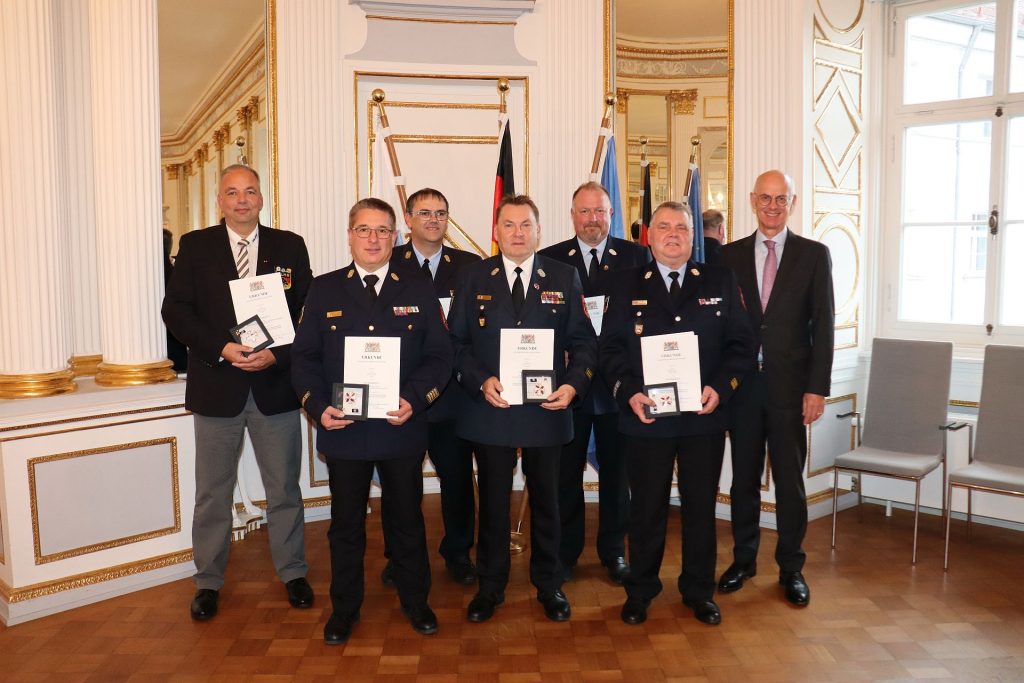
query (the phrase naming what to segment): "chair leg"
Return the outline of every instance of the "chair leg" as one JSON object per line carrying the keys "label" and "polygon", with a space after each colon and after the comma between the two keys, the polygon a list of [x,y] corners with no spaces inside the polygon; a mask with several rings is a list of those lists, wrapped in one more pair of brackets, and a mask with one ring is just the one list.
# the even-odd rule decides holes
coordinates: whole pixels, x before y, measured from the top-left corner
{"label": "chair leg", "polygon": [[951,521],[951,508],[952,484],[950,484],[944,488],[944,495],[947,495],[946,499],[950,501],[950,509],[947,510],[945,522],[945,534],[944,557],[944,571],[948,572],[949,562],[949,548]]}
{"label": "chair leg", "polygon": [[948,481],[947,468],[947,462],[945,457],[943,457],[943,470],[942,493],[942,515],[944,519],[949,514],[948,507],[949,497],[947,497],[947,485]]}
{"label": "chair leg", "polygon": [[915,499],[914,524],[912,558],[912,564],[916,564],[916,557],[918,534],[919,510],[921,481],[919,479],[915,481]]}
{"label": "chair leg", "polygon": [[972,489],[967,487],[967,494],[968,498],[967,503],[967,529],[968,541],[970,542],[973,536],[972,517]]}
{"label": "chair leg", "polygon": [[833,494],[832,507],[832,527],[831,548],[835,550],[836,544],[836,526],[837,514],[838,492],[838,477],[839,471],[835,467],[833,472],[834,476]]}

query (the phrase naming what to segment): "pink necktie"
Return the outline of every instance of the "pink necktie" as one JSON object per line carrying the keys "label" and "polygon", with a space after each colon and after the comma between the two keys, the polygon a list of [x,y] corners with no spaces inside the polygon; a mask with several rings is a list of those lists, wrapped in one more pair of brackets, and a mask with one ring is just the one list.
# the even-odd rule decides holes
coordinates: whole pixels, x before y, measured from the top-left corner
{"label": "pink necktie", "polygon": [[768,251],[766,259],[764,264],[761,291],[761,297],[762,313],[766,310],[771,294],[778,270],[778,263],[775,249],[776,245],[773,240],[766,240],[764,243]]}

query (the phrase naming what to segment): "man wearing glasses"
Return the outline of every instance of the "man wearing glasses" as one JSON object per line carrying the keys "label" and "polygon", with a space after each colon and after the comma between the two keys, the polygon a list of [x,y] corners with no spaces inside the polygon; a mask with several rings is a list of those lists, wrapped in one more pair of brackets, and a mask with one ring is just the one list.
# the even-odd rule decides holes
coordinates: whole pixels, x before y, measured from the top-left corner
{"label": "man wearing glasses", "polygon": [[[452,579],[461,584],[473,584],[476,580],[476,569],[469,554],[473,544],[475,528],[475,511],[472,446],[456,435],[455,423],[458,407],[464,395],[460,386],[453,380],[427,413],[429,428],[428,453],[440,480],[442,516],[445,532],[439,549]],[[406,203],[405,221],[410,230],[410,242],[395,248],[390,263],[397,268],[419,270],[433,282],[435,294],[444,305],[450,303],[459,273],[463,267],[481,260],[476,254],[443,245],[448,223],[448,201],[440,191],[426,187],[409,196]],[[381,576],[385,584],[393,584],[393,567],[390,559]],[[390,558],[387,547],[384,553]]]}
{"label": "man wearing glasses", "polygon": [[[345,643],[359,618],[364,592],[365,517],[370,483],[375,467],[380,477],[385,539],[392,552],[394,579],[404,613],[417,633],[430,634],[437,631],[437,619],[427,603],[430,574],[422,509],[422,463],[427,444],[427,408],[437,399],[452,375],[452,348],[437,299],[420,273],[389,268],[395,236],[395,215],[389,204],[371,197],[356,203],[349,213],[349,246],[354,261],[348,267],[320,276],[311,285],[292,349],[292,383],[304,409],[317,426],[317,451],[326,455],[331,495],[331,525],[328,532],[332,573],[330,591],[333,613],[323,629],[326,644]],[[346,419],[346,414],[368,417],[356,400],[357,411],[340,410],[335,398],[338,392],[347,401],[346,384],[346,346],[351,343],[364,344],[364,354],[378,353],[380,345],[369,338],[400,338],[398,407],[386,413],[387,418]],[[373,393],[366,398],[372,408]]]}
{"label": "man wearing glasses", "polygon": [[730,494],[735,559],[719,580],[719,592],[739,591],[745,580],[754,576],[759,543],[760,493],[767,445],[775,491],[778,540],[775,555],[786,600],[800,607],[809,604],[810,592],[802,573],[805,559],[802,543],[807,527],[807,505],[802,474],[807,455],[806,427],[823,415],[825,398],[829,393],[833,352],[834,304],[830,254],[826,246],[793,233],[786,226],[797,200],[790,177],[779,171],[767,171],[758,177],[749,201],[759,223],[756,233],[722,248],[722,263],[735,271],[758,344],[758,370],[747,376],[732,400],[730,430],[733,479]]}
{"label": "man wearing glasses", "polygon": [[[594,378],[590,391],[582,396],[573,409],[574,436],[572,441],[563,447],[560,460],[559,502],[561,525],[560,558],[568,580],[583,550],[585,541],[585,512],[583,484],[591,431],[594,435],[599,481],[599,517],[596,544],[598,556],[612,582],[620,584],[630,570],[625,558],[624,540],[629,510],[629,491],[617,428],[618,411],[607,384],[599,376]],[[597,182],[588,182],[578,187],[573,195],[570,213],[576,237],[543,249],[540,253],[575,267],[581,279],[584,295],[604,309],[606,298],[618,289],[617,277],[623,269],[643,266],[650,262],[651,254],[648,248],[608,235],[613,211],[608,191]]]}

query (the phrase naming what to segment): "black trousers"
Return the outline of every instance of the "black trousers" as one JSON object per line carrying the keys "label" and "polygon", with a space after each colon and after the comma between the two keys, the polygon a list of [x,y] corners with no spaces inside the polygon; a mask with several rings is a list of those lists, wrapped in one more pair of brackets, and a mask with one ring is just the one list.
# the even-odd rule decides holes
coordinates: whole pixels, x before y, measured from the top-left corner
{"label": "black trousers", "polygon": [[628,437],[631,453],[626,465],[632,493],[629,524],[629,561],[632,573],[623,581],[628,597],[650,601],[662,591],[662,584],[658,576],[664,553],[673,467],[678,466],[678,489],[682,504],[682,570],[678,580],[678,588],[683,597],[693,600],[710,600],[715,590],[716,537],[715,510],[718,485],[724,454],[724,433],[710,435],[663,438]]}
{"label": "black trousers", "polygon": [[[477,550],[477,565],[480,593],[495,593],[503,591],[508,582],[510,565],[510,505],[516,449],[475,443],[480,494],[479,511],[479,540]],[[530,579],[539,592],[550,592],[560,589],[562,582],[562,571],[558,555],[560,531],[557,486],[561,446],[523,449],[522,464],[529,496],[530,518]]]}
{"label": "black trousers", "polygon": [[426,604],[431,582],[422,509],[422,455],[411,457],[372,461],[328,459],[328,465],[331,496],[331,522],[328,532],[332,576],[330,594],[334,613],[350,617],[359,611],[364,595],[364,559],[366,544],[366,508],[373,471],[376,466],[380,479],[382,516],[385,541],[391,549],[395,582],[402,605],[416,607]]}
{"label": "black trousers", "polygon": [[429,423],[429,456],[439,478],[441,490],[441,504],[444,533],[439,549],[440,554],[448,561],[468,556],[473,545],[475,530],[475,498],[473,476],[473,451],[472,444],[456,436],[455,419]]}
{"label": "black trousers", "polygon": [[754,372],[747,376],[730,402],[732,417],[730,431],[733,478],[730,491],[734,560],[740,564],[750,564],[756,560],[760,538],[760,496],[766,453],[771,463],[771,475],[775,490],[778,539],[775,556],[781,572],[802,571],[806,557],[802,547],[808,520],[803,472],[807,455],[806,428],[803,424],[802,408],[779,408],[770,402],[765,374]]}
{"label": "black trousers", "polygon": [[629,492],[624,460],[617,430],[618,413],[595,415],[576,411],[573,416],[574,426],[574,439],[561,449],[559,480],[559,504],[561,523],[561,545],[559,555],[563,565],[569,567],[575,566],[583,550],[585,542],[585,509],[583,481],[591,430],[593,427],[599,471],[599,517],[596,548],[602,563],[625,555],[624,540],[628,522]]}

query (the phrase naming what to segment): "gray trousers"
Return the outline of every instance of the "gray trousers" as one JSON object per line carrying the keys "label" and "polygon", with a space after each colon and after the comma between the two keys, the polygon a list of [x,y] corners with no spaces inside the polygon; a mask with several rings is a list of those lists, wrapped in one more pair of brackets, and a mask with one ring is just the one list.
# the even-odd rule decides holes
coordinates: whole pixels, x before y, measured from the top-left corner
{"label": "gray trousers", "polygon": [[194,415],[196,451],[196,492],[192,536],[197,588],[218,590],[222,587],[230,549],[233,512],[233,495],[245,429],[248,428],[267,499],[267,514],[271,552],[277,575],[284,582],[306,576],[308,569],[304,553],[304,509],[298,481],[301,468],[301,431],[298,410],[270,416],[261,413],[250,394],[242,412],[235,417],[223,418]]}

